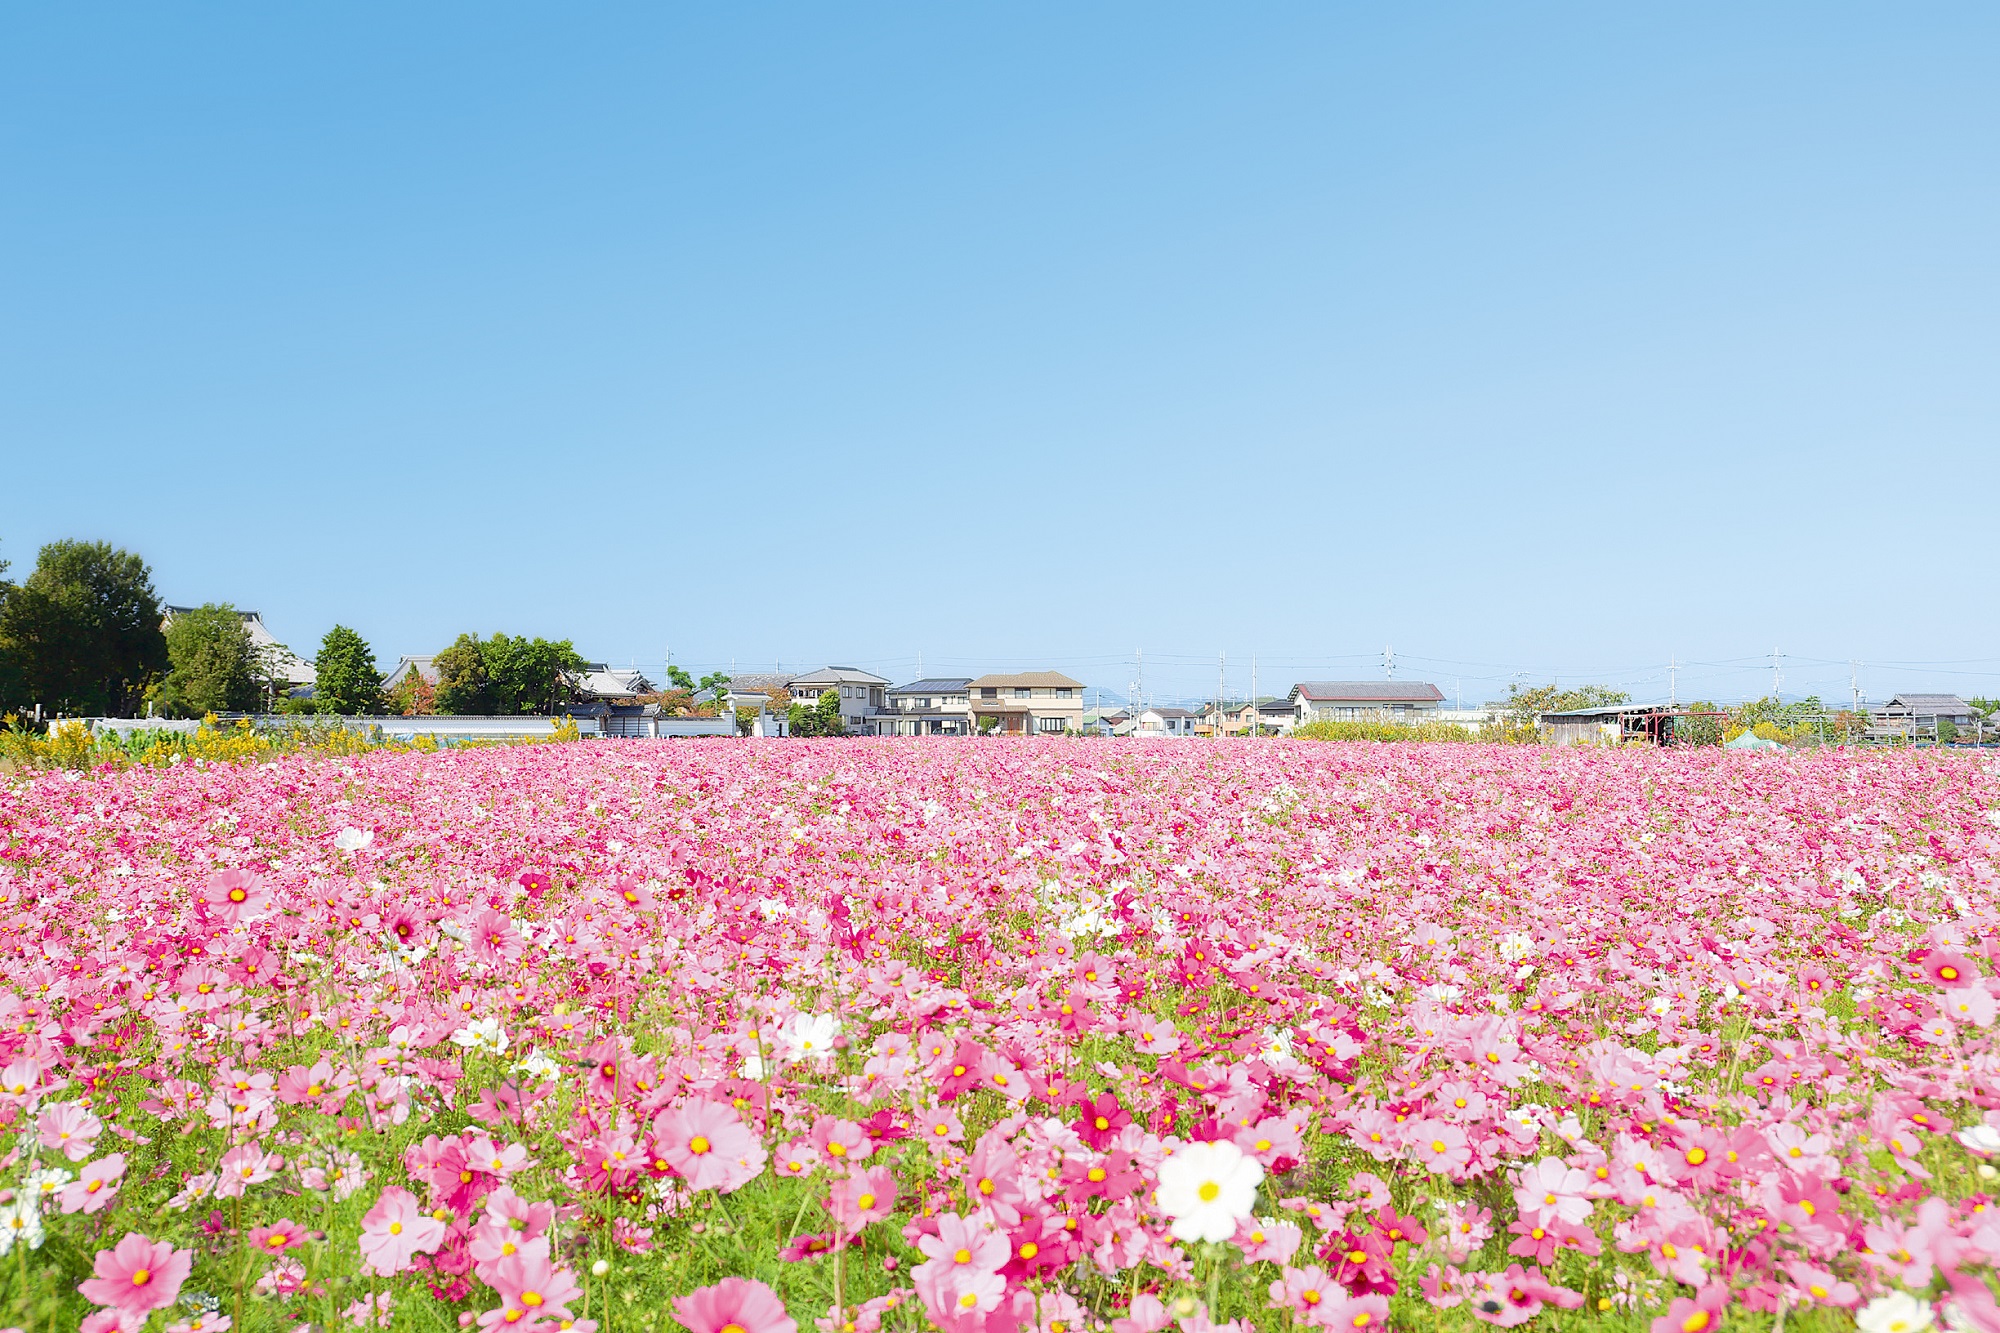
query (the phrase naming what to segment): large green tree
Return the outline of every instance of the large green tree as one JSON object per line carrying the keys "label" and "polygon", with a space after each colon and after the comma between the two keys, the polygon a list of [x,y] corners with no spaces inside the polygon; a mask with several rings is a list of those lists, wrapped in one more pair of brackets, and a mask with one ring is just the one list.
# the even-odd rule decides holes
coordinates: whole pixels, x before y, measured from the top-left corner
{"label": "large green tree", "polygon": [[433,706],[439,714],[466,715],[489,715],[495,711],[494,695],[481,642],[476,634],[461,634],[451,645],[436,656],[435,665],[438,677]]}
{"label": "large green tree", "polygon": [[496,633],[484,642],[473,634],[463,634],[435,660],[439,678],[435,703],[439,713],[466,714],[547,714],[555,711],[574,696],[576,674],[586,665],[569,640],[555,641]]}
{"label": "large green tree", "polygon": [[574,697],[576,678],[586,665],[569,640],[555,641],[496,633],[483,646],[498,713],[507,714],[551,714]]}
{"label": "large green tree", "polygon": [[254,646],[240,613],[230,604],[209,604],[177,614],[164,631],[171,668],[155,695],[159,711],[171,717],[200,717],[209,713],[253,710],[262,698]]}
{"label": "large green tree", "polygon": [[0,603],[0,677],[9,693],[3,703],[16,708],[39,703],[45,712],[78,715],[131,715],[137,711],[149,686],[169,665],[160,607],[148,567],[140,557],[102,542],[58,541],[42,547],[35,568],[18,587],[7,588]]}
{"label": "large green tree", "polygon": [[316,712],[349,716],[376,714],[383,708],[382,679],[370,645],[352,628],[337,624],[324,637],[315,661],[314,707]]}

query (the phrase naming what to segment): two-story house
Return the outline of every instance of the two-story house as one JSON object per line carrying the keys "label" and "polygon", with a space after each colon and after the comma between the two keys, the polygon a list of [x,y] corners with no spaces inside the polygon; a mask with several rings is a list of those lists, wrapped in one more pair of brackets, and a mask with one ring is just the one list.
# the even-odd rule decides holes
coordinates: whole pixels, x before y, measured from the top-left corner
{"label": "two-story house", "polygon": [[889,680],[852,667],[828,666],[807,674],[792,678],[786,687],[793,699],[809,707],[816,706],[821,695],[828,691],[837,691],[841,700],[840,709],[843,724],[850,733],[873,734],[875,718],[885,709]]}
{"label": "two-story house", "polygon": [[1082,683],[1054,671],[984,675],[969,682],[970,707],[977,726],[1009,734],[1059,735],[1082,730],[1084,688]]}
{"label": "two-story house", "polygon": [[968,735],[973,729],[970,688],[973,678],[927,678],[886,691],[887,706],[883,714],[875,719],[874,730],[877,735]]}

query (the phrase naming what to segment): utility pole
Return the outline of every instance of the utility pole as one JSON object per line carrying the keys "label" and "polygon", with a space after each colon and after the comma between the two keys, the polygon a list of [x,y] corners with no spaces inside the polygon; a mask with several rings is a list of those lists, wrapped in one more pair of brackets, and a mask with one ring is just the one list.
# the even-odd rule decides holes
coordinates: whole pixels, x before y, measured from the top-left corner
{"label": "utility pole", "polygon": [[1394,657],[1393,648],[1385,646],[1384,659],[1385,679],[1394,680]]}
{"label": "utility pole", "polygon": [[1677,708],[1677,661],[1670,656],[1669,671],[1670,693],[1670,708]]}
{"label": "utility pole", "polygon": [[1780,693],[1782,684],[1781,655],[1778,649],[1774,648],[1771,653],[1773,674],[1773,688],[1772,692],[1774,702],[1780,702]]}
{"label": "utility pole", "polygon": [[1250,697],[1252,716],[1252,735],[1261,738],[1261,709],[1257,683],[1257,668],[1256,659],[1253,655],[1252,662],[1252,677]]}
{"label": "utility pole", "polygon": [[1861,700],[1858,685],[1858,661],[1850,659],[1850,689],[1852,701],[1852,710],[1857,716],[1860,712]]}
{"label": "utility pole", "polygon": [[1218,683],[1214,727],[1214,738],[1221,739],[1223,732],[1223,705],[1226,686],[1226,653],[1219,654]]}

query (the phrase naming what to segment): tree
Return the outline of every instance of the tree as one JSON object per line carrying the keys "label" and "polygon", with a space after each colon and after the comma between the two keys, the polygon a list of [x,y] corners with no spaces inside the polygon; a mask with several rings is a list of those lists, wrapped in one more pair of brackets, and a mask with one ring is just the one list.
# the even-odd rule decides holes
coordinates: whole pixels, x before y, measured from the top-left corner
{"label": "tree", "polygon": [[550,714],[574,697],[577,673],[586,665],[569,642],[495,634],[487,641],[465,633],[435,659],[439,677],[434,704],[440,714]]}
{"label": "tree", "polygon": [[1534,727],[1542,713],[1612,706],[1630,702],[1630,695],[1626,692],[1599,685],[1586,685],[1562,691],[1555,683],[1529,689],[1517,683],[1510,686],[1509,695],[1501,706],[1512,724],[1518,727]]}
{"label": "tree", "polygon": [[192,717],[227,711],[250,711],[259,700],[254,646],[241,616],[232,605],[210,603],[176,615],[164,634],[171,669],[155,695],[159,710],[169,716]]}
{"label": "tree", "polygon": [[434,663],[439,678],[435,689],[434,705],[438,714],[487,715],[495,711],[494,695],[481,642],[475,634],[461,634],[452,645],[437,655]]}
{"label": "tree", "polygon": [[569,640],[550,641],[539,638],[513,637],[497,633],[483,647],[498,712],[505,714],[552,714],[576,695],[577,677],[586,665]]}
{"label": "tree", "polygon": [[41,548],[35,570],[17,587],[8,588],[0,605],[0,655],[6,662],[12,695],[3,702],[18,707],[40,702],[46,712],[91,715],[130,715],[136,712],[149,686],[170,664],[161,624],[161,607],[147,566],[139,557],[105,543],[58,541]]}
{"label": "tree", "polygon": [[354,629],[337,624],[324,637],[315,662],[315,711],[350,716],[374,714],[383,707],[380,675],[370,646]]}
{"label": "tree", "polygon": [[837,689],[829,688],[822,691],[816,703],[810,706],[798,701],[793,702],[788,709],[788,729],[793,736],[803,737],[840,736],[846,734],[840,711],[840,699]]}

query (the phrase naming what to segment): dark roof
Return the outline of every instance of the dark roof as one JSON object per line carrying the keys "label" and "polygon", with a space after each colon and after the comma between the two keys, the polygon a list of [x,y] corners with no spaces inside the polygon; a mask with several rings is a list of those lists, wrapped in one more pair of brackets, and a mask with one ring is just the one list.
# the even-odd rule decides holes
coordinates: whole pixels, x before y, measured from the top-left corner
{"label": "dark roof", "polygon": [[890,695],[915,695],[965,692],[969,687],[973,678],[926,678],[889,690]]}
{"label": "dark roof", "polygon": [[768,673],[747,673],[730,676],[728,685],[732,690],[747,691],[759,691],[775,688],[784,688],[797,677],[790,674]]}
{"label": "dark roof", "polygon": [[1971,707],[1961,697],[1954,694],[1924,693],[1896,694],[1885,707],[1900,706],[1911,709],[1938,709],[1958,713],[1971,712]]}
{"label": "dark roof", "polygon": [[1144,710],[1153,713],[1163,718],[1180,718],[1196,716],[1194,712],[1185,709],[1160,706],[1154,706]]}
{"label": "dark roof", "polygon": [[1436,686],[1426,682],[1385,680],[1381,681],[1303,681],[1294,686],[1294,692],[1309,699],[1352,700],[1363,702],[1402,702],[1421,701],[1442,702],[1445,696]]}

